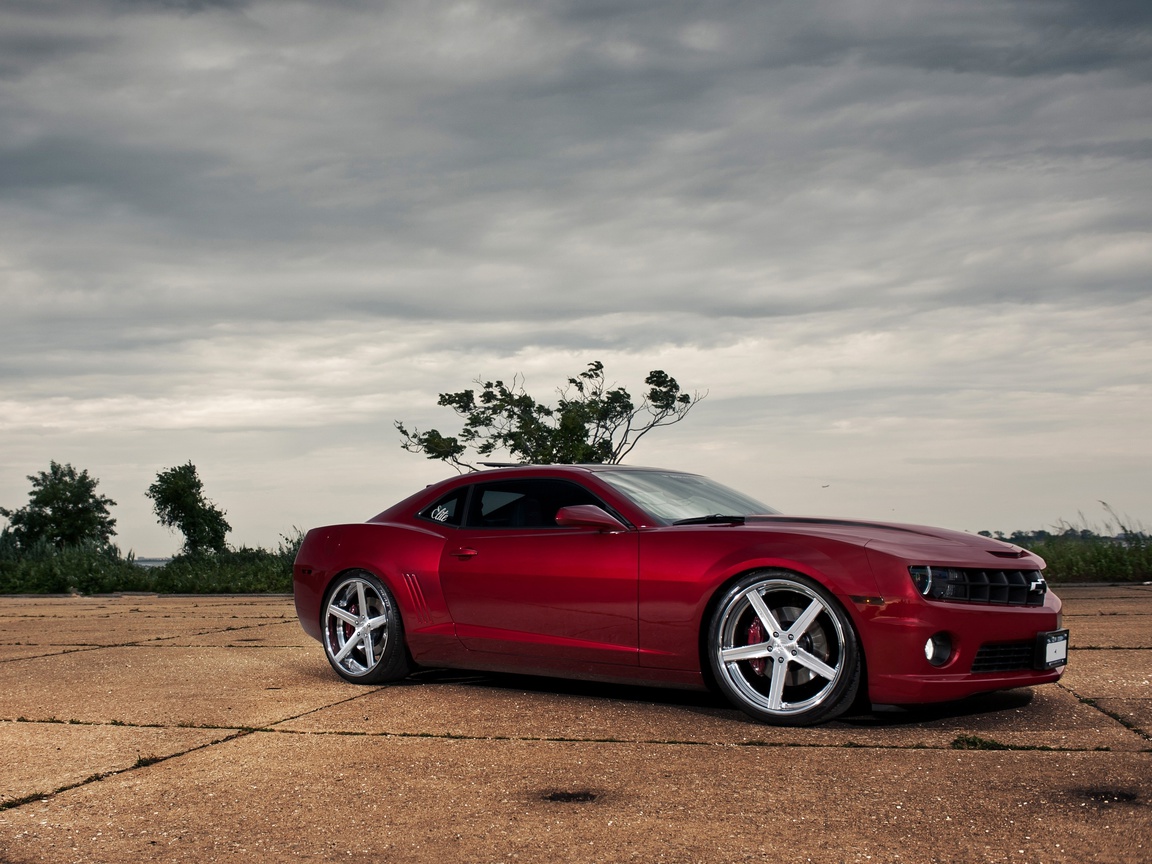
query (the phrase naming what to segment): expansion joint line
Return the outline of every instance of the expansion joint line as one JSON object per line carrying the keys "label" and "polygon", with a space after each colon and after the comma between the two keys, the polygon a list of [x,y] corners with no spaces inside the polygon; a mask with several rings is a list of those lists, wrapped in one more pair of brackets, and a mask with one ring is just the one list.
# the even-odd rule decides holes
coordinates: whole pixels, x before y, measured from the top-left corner
{"label": "expansion joint line", "polygon": [[1097,699],[1080,695],[1072,688],[1062,682],[1057,682],[1057,686],[1076,698],[1079,702],[1093,708],[1102,714],[1115,721],[1130,731],[1148,741],[1152,741],[1152,734],[1116,712],[1100,705]]}

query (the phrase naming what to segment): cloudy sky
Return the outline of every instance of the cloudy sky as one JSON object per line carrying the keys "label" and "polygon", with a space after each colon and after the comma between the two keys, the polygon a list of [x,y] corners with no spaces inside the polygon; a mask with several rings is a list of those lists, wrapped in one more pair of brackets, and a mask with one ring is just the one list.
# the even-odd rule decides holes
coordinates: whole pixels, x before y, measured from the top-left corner
{"label": "cloudy sky", "polygon": [[1146,0],[890,0],[690,3],[635,0],[485,0],[481,2],[0,0],[0,506],[26,504],[30,475],[54,460],[89,470],[114,500],[120,547],[144,556],[174,553],[181,539],[156,524],[144,491],[160,469],[194,461],[210,498],[228,512],[234,544],[273,545],[293,527],[363,519],[452,469],[401,451],[393,420],[453,432],[453,414],[435,405],[437,393],[517,372],[540,399],[595,359],[635,394],[648,370],[662,368],[705,397],[684,423],[644,440],[629,461],[705,472],[788,512],[899,519],[969,530],[1034,528],[1105,517],[1100,500],[1147,526],[1152,516],[1152,8]]}

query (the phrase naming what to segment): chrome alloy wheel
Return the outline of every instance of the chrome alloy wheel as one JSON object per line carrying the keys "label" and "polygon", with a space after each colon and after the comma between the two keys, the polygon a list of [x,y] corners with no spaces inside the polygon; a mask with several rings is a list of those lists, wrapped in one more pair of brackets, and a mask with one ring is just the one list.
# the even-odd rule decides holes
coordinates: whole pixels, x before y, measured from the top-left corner
{"label": "chrome alloy wheel", "polygon": [[351,680],[362,680],[373,673],[385,658],[397,614],[386,589],[368,574],[358,573],[340,582],[329,594],[324,611],[324,647],[329,660],[338,673]]}
{"label": "chrome alloy wheel", "polygon": [[716,609],[710,632],[711,667],[721,688],[733,703],[753,716],[771,723],[798,725],[828,719],[846,709],[855,695],[859,677],[859,659],[852,625],[835,600],[811,580],[782,570],[748,576],[732,587]]}

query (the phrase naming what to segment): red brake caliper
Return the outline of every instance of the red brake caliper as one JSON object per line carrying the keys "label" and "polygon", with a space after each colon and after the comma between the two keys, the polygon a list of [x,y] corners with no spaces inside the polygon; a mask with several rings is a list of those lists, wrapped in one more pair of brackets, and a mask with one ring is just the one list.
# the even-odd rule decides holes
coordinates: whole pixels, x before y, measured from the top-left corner
{"label": "red brake caliper", "polygon": [[[765,641],[765,632],[759,619],[755,618],[748,629],[747,638],[749,645],[758,644]],[[766,658],[753,658],[748,661],[750,666],[756,675],[764,676],[767,664]]]}
{"label": "red brake caliper", "polygon": [[[354,626],[347,622],[343,622],[344,634],[346,641],[354,634],[355,630]],[[358,615],[358,604],[352,603],[346,608],[352,615]]]}

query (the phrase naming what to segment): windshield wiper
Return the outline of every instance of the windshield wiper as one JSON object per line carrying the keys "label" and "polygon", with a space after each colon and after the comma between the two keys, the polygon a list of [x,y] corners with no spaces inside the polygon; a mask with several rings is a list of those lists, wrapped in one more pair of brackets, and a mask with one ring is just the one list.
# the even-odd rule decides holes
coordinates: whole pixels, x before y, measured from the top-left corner
{"label": "windshield wiper", "polygon": [[712,514],[702,516],[683,519],[674,521],[672,525],[714,524],[728,524],[741,525],[745,523],[745,516],[716,514]]}

